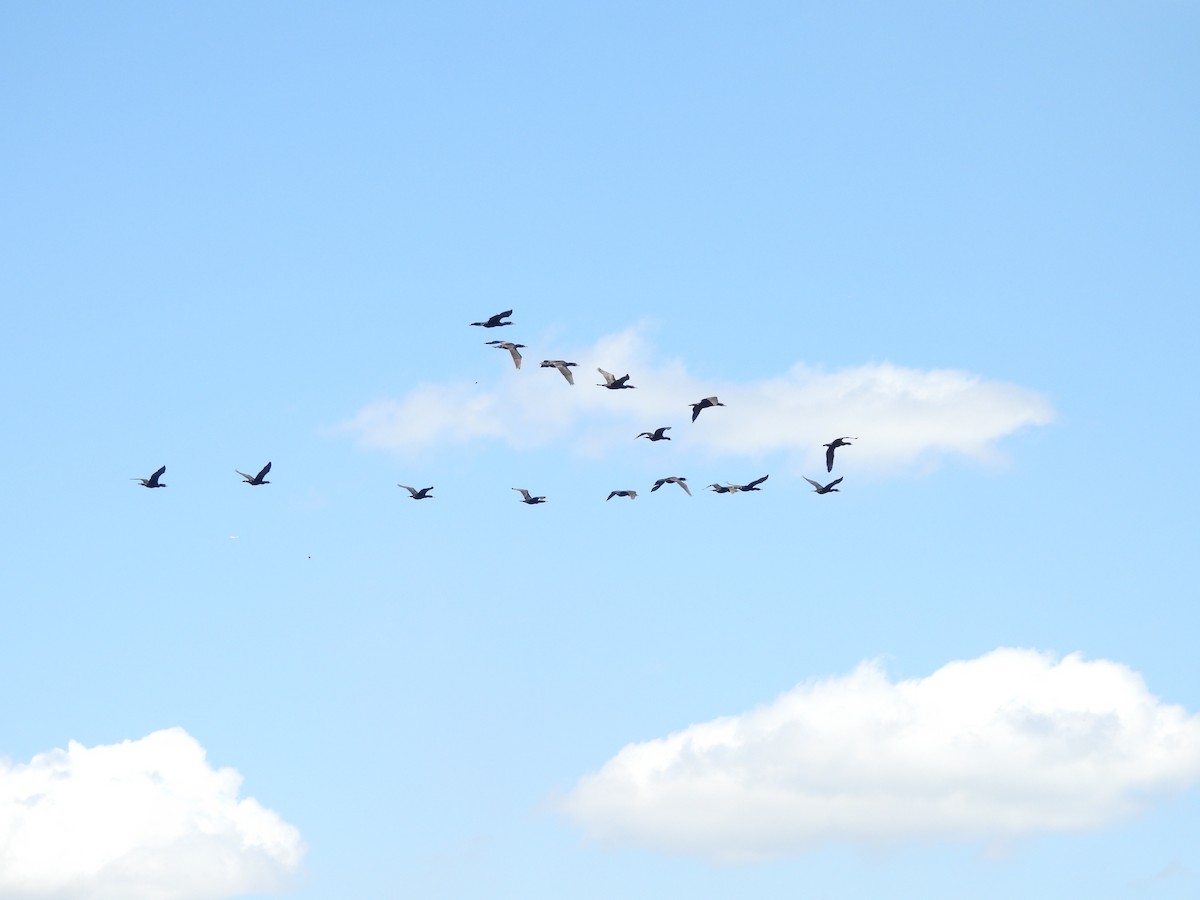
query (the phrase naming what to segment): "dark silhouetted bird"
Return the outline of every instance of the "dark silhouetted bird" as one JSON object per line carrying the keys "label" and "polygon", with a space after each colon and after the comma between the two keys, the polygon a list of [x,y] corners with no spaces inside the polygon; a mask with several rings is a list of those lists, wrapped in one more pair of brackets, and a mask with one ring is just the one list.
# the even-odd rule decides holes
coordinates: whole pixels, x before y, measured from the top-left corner
{"label": "dark silhouetted bird", "polygon": [[822,445],[827,448],[826,454],[827,472],[831,472],[834,460],[835,450],[839,447],[852,445],[847,442],[850,440],[857,440],[857,438],[847,436],[836,438],[833,442]]}
{"label": "dark silhouetted bird", "polygon": [[256,486],[271,483],[268,481],[264,480],[264,476],[271,470],[272,463],[268,462],[254,477],[246,473],[236,469],[237,474],[241,475],[246,483]]}
{"label": "dark silhouetted bird", "polygon": [[500,321],[504,318],[512,315],[512,309],[492,316],[484,322],[474,322],[470,324],[473,326],[479,326],[487,328],[499,327],[513,324],[510,322]]}
{"label": "dark silhouetted bird", "polygon": [[637,438],[645,437],[652,441],[671,440],[671,437],[665,436],[664,432],[671,429],[671,426],[665,426],[657,429],[653,432],[644,432],[637,435]]}
{"label": "dark silhouetted bird", "polygon": [[690,405],[692,409],[692,422],[696,420],[702,410],[708,408],[716,406],[724,406],[725,404],[718,401],[718,397],[714,396],[703,399],[696,403]]}
{"label": "dark silhouetted bird", "polygon": [[150,488],[160,488],[168,486],[164,483],[160,483],[159,479],[165,473],[166,467],[165,465],[156,470],[149,478],[132,478],[131,480],[139,481],[143,487]]}
{"label": "dark silhouetted bird", "polygon": [[521,488],[511,488],[515,491],[520,492],[523,496],[522,502],[531,505],[547,502],[545,496],[531,496],[527,489]]}
{"label": "dark silhouetted bird", "polygon": [[568,367],[572,367],[578,364],[561,360],[543,360],[539,367],[548,367],[557,369],[562,374],[569,384],[574,384],[573,375]]}
{"label": "dark silhouetted bird", "polygon": [[598,370],[607,381],[603,384],[597,384],[610,390],[627,389],[635,389],[635,386],[627,384],[630,375],[626,374],[619,378],[608,372],[602,369],[598,368]]}
{"label": "dark silhouetted bird", "polygon": [[676,484],[680,487],[691,497],[691,492],[686,483],[686,478],[679,476],[672,476],[656,480],[650,492],[656,491],[665,484],[670,483]]}
{"label": "dark silhouetted bird", "polygon": [[633,490],[613,490],[608,496],[605,501],[610,500],[615,496],[620,497],[629,497],[631,500],[636,498],[637,492]]}
{"label": "dark silhouetted bird", "polygon": [[805,480],[809,482],[813,487],[816,493],[821,494],[825,494],[831,492],[839,492],[839,489],[835,487],[844,479],[841,477],[825,485],[821,485],[820,483],[805,476]]}
{"label": "dark silhouetted bird", "polygon": [[434,499],[428,492],[434,489],[433,486],[428,487],[418,490],[412,487],[400,484],[398,486],[403,488],[409,492],[411,496],[411,499],[417,500],[430,499]]}
{"label": "dark silhouetted bird", "polygon": [[524,348],[526,345],[516,344],[511,342],[495,340],[484,343],[491,345],[495,345],[498,349],[504,349],[509,351],[511,355],[516,368],[520,370],[521,366],[522,357],[517,348]]}

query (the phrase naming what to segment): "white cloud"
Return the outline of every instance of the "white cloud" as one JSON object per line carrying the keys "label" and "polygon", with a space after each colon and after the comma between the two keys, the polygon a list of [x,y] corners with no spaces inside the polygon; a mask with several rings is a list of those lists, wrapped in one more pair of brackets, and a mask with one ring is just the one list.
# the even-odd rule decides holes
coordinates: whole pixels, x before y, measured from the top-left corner
{"label": "white cloud", "polygon": [[999,649],[976,659],[949,663],[928,677],[891,683],[876,664],[864,663],[849,675],[802,684],[757,710],[691,726],[664,738],[628,745],[596,772],[583,777],[561,803],[561,808],[595,839],[733,863],[796,854],[827,841],[867,842],[941,838],[1005,841],[1039,832],[1095,828],[1136,812],[1157,793],[1180,789],[1200,779],[1200,717],[1151,696],[1140,676],[1121,664],[1071,655],[1061,660],[1031,650]]}
{"label": "white cloud", "polygon": [[171,728],[136,740],[89,748],[76,743],[35,756],[29,763],[13,765],[0,761],[0,896],[11,898],[54,898],[60,900],[208,900],[279,889],[299,866],[303,850],[298,830],[252,798],[237,799],[242,777],[232,768],[212,769],[200,744],[181,728]]}
{"label": "white cloud", "polygon": [[[490,439],[518,448],[537,447],[569,439],[579,451],[595,453],[615,444],[626,444],[635,433],[661,425],[686,426],[687,443],[711,455],[758,458],[783,451],[799,466],[815,467],[823,458],[822,444],[841,434],[862,438],[850,453],[858,466],[880,468],[906,466],[923,457],[960,454],[979,459],[996,458],[995,442],[1026,426],[1049,423],[1055,414],[1045,397],[1028,389],[955,370],[917,370],[879,362],[828,372],[798,363],[774,378],[740,383],[719,383],[697,379],[677,360],[658,360],[637,328],[606,337],[565,357],[578,363],[574,388],[555,370],[538,368],[539,359],[527,357],[524,370],[506,369],[491,387],[463,382],[419,385],[400,398],[369,403],[341,427],[368,447],[405,451]],[[599,366],[619,375],[629,372],[636,391],[598,390]],[[690,424],[690,403],[716,393],[727,406],[704,412],[695,424]]]}

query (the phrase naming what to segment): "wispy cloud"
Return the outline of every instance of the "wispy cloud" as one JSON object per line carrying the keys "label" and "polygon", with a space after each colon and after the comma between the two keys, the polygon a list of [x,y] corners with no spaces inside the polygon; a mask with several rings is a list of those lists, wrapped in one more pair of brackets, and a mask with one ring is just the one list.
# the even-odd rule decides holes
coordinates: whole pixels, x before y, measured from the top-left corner
{"label": "wispy cloud", "polygon": [[[823,455],[822,444],[842,434],[863,439],[852,452],[857,465],[879,469],[909,466],[915,461],[957,454],[983,460],[997,458],[996,442],[1026,426],[1046,424],[1055,417],[1048,399],[1032,390],[957,370],[919,370],[878,362],[829,372],[797,362],[778,376],[755,381],[722,383],[696,378],[680,360],[659,360],[639,329],[630,329],[575,351],[568,359],[579,363],[573,388],[554,369],[540,369],[532,358],[521,371],[507,369],[488,387],[464,381],[419,385],[398,398],[369,403],[339,427],[367,447],[405,452],[489,439],[522,449],[563,442],[584,453],[600,453],[614,444],[626,444],[635,433],[662,425],[677,426],[674,437],[712,457],[760,457],[783,453],[798,465],[814,465]],[[629,372],[636,390],[616,392],[598,389],[598,366],[619,375]],[[715,393],[727,406],[705,412],[691,425],[689,404]]]}
{"label": "wispy cloud", "polygon": [[757,710],[695,725],[667,737],[626,746],[596,773],[585,776],[561,802],[561,808],[592,837],[615,844],[642,846],[724,862],[746,862],[801,852],[823,841],[868,842],[941,838],[1004,841],[1039,832],[1095,828],[1138,811],[1155,793],[1180,789],[1200,779],[1200,717],[1150,695],[1140,675],[1117,663],[1071,655],[1060,660],[1032,650],[1000,649],[976,659],[949,663],[926,678],[891,682],[875,663],[863,663],[850,675],[802,684]]}
{"label": "wispy cloud", "polygon": [[297,868],[304,850],[297,830],[252,798],[238,799],[241,777],[233,768],[212,769],[200,744],[182,729],[172,728],[118,744],[87,747],[71,741],[66,750],[57,749],[37,755],[28,764],[0,764],[0,896],[19,898],[53,897],[57,900],[209,900],[278,889]]}

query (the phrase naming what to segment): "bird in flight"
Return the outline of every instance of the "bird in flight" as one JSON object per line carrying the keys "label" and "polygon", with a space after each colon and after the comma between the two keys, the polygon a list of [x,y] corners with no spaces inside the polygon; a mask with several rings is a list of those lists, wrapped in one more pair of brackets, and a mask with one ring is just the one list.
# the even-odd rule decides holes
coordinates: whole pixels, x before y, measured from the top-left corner
{"label": "bird in flight", "polygon": [[656,480],[655,485],[651,488],[651,492],[656,491],[665,484],[670,483],[676,484],[680,487],[691,497],[691,492],[686,483],[686,477],[678,476],[672,476]]}
{"label": "bird in flight", "polygon": [[597,385],[611,390],[628,389],[635,389],[635,386],[627,384],[630,375],[626,374],[619,378],[608,372],[600,368],[597,369],[605,379],[605,383]]}
{"label": "bird in flight", "polygon": [[400,484],[398,486],[403,488],[409,492],[411,496],[411,499],[417,500],[430,499],[435,499],[428,492],[434,489],[433,486],[428,487],[418,490],[412,487]]}
{"label": "bird in flight", "polygon": [[512,309],[499,313],[482,322],[474,322],[470,324],[473,326],[479,326],[487,328],[499,327],[514,324],[510,321],[506,322],[501,320],[512,315]]}
{"label": "bird in flight", "polygon": [[822,445],[827,448],[826,454],[827,472],[831,472],[834,460],[835,451],[838,447],[847,446],[851,446],[849,440],[857,440],[857,438],[847,436],[836,438],[833,442]]}
{"label": "bird in flight", "polygon": [[523,496],[522,502],[531,505],[547,502],[545,496],[531,496],[527,489],[521,488],[511,488],[515,491],[520,492]]}
{"label": "bird in flight", "polygon": [[633,490],[613,490],[605,500],[611,500],[614,496],[621,497],[627,497],[632,500],[636,498],[637,492]]}
{"label": "bird in flight", "polygon": [[254,477],[246,473],[236,469],[237,474],[241,475],[246,483],[254,486],[272,483],[263,479],[271,469],[272,463],[268,462]]}
{"label": "bird in flight", "polygon": [[516,368],[520,370],[522,357],[517,348],[523,348],[526,346],[506,341],[493,340],[484,343],[495,346],[499,349],[509,350]]}
{"label": "bird in flight", "polygon": [[165,473],[166,467],[165,465],[156,470],[149,478],[132,478],[131,480],[139,481],[143,487],[150,488],[161,488],[168,485],[159,482],[160,477]]}
{"label": "bird in flight", "polygon": [[758,486],[768,479],[769,475],[765,475],[745,485],[736,485],[737,490],[742,492],[757,491],[761,490]]}
{"label": "bird in flight", "polygon": [[708,486],[715,492],[724,494],[725,493],[736,493],[739,489],[736,485],[725,485],[725,486],[714,483]]}
{"label": "bird in flight", "polygon": [[543,360],[539,367],[548,367],[557,369],[562,374],[569,384],[574,384],[573,376],[568,367],[577,366],[575,362],[569,362],[562,360]]}
{"label": "bird in flight", "polygon": [[671,440],[671,438],[665,435],[664,432],[671,429],[671,426],[665,426],[657,429],[653,432],[644,432],[637,435],[637,438],[645,437],[654,442],[665,440]]}
{"label": "bird in flight", "polygon": [[844,479],[841,477],[825,485],[821,485],[820,483],[805,476],[805,480],[809,482],[813,486],[816,493],[821,494],[825,494],[831,492],[840,492],[836,486]]}
{"label": "bird in flight", "polygon": [[716,406],[723,406],[726,404],[719,402],[717,396],[711,396],[693,404],[689,404],[693,410],[692,415],[692,422],[696,420],[702,410],[708,408]]}

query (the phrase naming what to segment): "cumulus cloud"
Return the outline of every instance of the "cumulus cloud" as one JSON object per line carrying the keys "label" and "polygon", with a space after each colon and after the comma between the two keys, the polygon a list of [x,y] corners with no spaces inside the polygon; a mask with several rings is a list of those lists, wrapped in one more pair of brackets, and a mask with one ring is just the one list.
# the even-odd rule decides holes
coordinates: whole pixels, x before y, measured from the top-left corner
{"label": "cumulus cloud", "polygon": [[76,743],[35,756],[29,763],[13,765],[0,761],[0,896],[11,898],[53,898],[63,900],[211,900],[279,889],[299,865],[303,850],[298,830],[252,798],[238,799],[241,777],[233,768],[212,769],[199,742],[178,727],[119,744],[88,747]]}
{"label": "cumulus cloud", "polygon": [[724,862],[745,862],[799,853],[823,842],[865,842],[949,838],[1002,842],[1040,832],[1096,828],[1136,812],[1155,795],[1184,788],[1200,778],[1200,717],[1152,696],[1139,675],[1120,663],[1000,648],[977,659],[949,663],[929,676],[891,683],[876,663],[862,663],[852,674],[801,684],[762,708],[688,727],[664,738],[628,745],[561,799],[561,809],[595,839],[614,844],[637,845]]}
{"label": "cumulus cloud", "polygon": [[[1049,423],[1055,415],[1047,399],[1035,391],[956,370],[920,370],[877,362],[829,372],[798,363],[776,377],[747,382],[719,383],[695,378],[680,360],[659,360],[638,328],[605,337],[565,358],[579,363],[573,388],[555,370],[537,368],[538,360],[527,358],[524,370],[507,369],[490,388],[465,381],[420,385],[401,397],[369,403],[339,427],[367,447],[407,451],[490,439],[519,449],[569,440],[579,451],[597,453],[614,444],[627,444],[632,433],[666,424],[685,425],[691,417],[688,404],[716,393],[727,406],[705,412],[688,430],[688,443],[712,456],[755,457],[781,452],[794,457],[797,465],[815,465],[823,453],[820,445],[841,434],[860,437],[853,459],[864,467],[889,468],[908,465],[918,458],[958,454],[984,460],[997,458],[996,442],[1024,427]],[[599,366],[619,376],[628,372],[637,390],[616,392],[597,389]]]}

